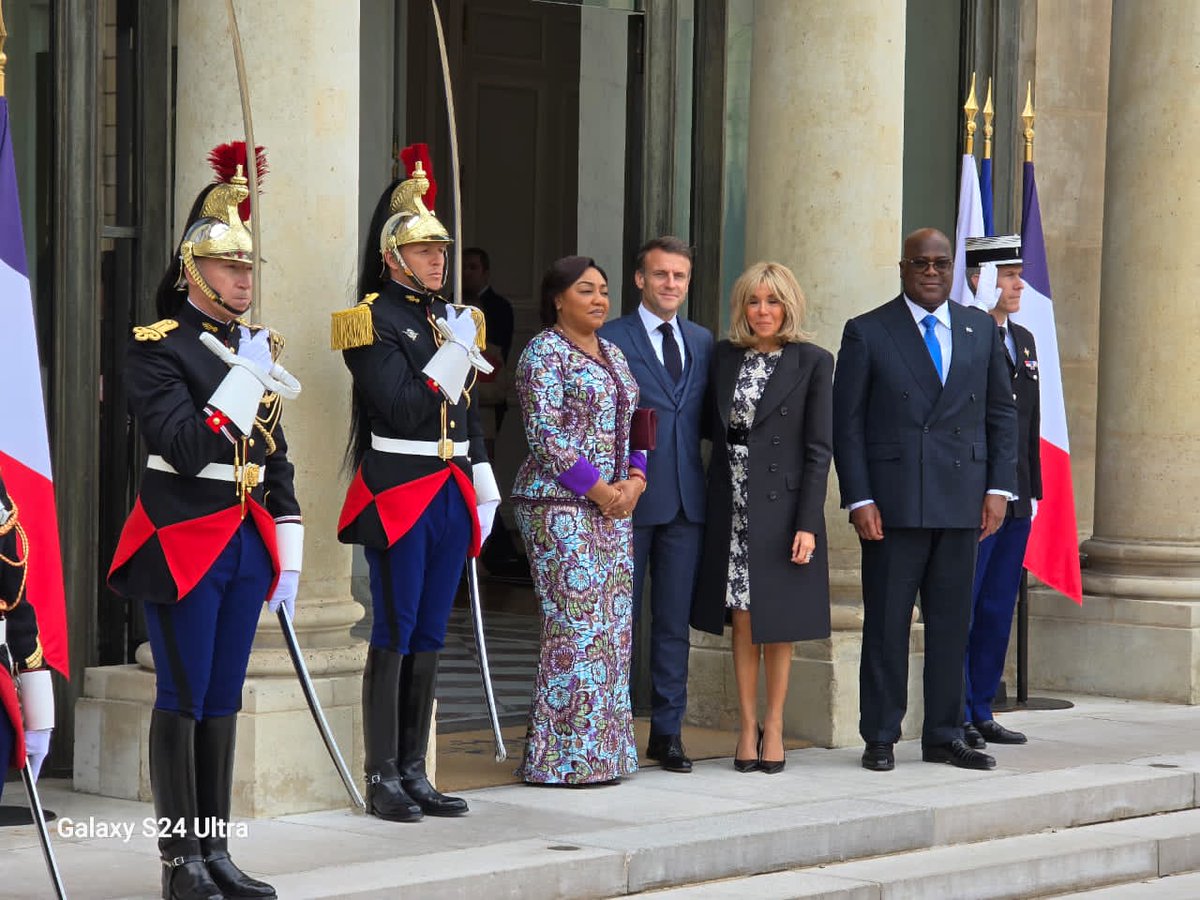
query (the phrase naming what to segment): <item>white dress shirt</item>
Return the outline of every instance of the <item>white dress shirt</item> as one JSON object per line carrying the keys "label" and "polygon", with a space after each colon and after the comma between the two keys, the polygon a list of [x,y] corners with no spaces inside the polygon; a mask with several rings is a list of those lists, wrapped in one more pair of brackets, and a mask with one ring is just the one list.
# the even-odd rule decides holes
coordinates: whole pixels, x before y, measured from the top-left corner
{"label": "white dress shirt", "polygon": [[941,381],[944,386],[949,373],[952,356],[952,333],[948,301],[944,302],[936,309],[932,313],[914,303],[905,294],[904,299],[916,324],[923,343],[925,331],[923,321],[930,313],[938,320],[934,332],[940,347],[942,359]]}
{"label": "white dress shirt", "polygon": [[[663,355],[663,335],[658,329],[665,322],[643,304],[639,304],[637,310],[643,325],[647,332],[652,347],[659,362],[665,365]],[[678,316],[674,315],[665,323],[670,325],[676,339],[680,353],[681,363],[686,367],[686,349]]]}

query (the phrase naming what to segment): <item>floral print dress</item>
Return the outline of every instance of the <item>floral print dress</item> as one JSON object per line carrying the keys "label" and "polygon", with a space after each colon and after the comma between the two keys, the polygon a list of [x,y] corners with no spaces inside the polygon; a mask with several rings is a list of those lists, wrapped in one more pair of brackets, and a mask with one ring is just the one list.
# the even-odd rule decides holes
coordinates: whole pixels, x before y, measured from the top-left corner
{"label": "floral print dress", "polygon": [[[750,610],[750,594],[748,552],[749,525],[747,504],[749,448],[745,445],[730,443],[728,449],[732,490],[732,522],[725,607],[740,610]],[[737,376],[729,416],[730,428],[749,430],[754,421],[757,404],[782,355],[782,349],[766,353],[747,349]]]}
{"label": "floral print dress", "polygon": [[517,474],[513,490],[514,510],[527,550],[542,615],[540,654],[532,698],[524,759],[516,774],[535,784],[583,784],[607,781],[637,771],[637,758],[629,694],[633,566],[631,520],[605,518],[594,503],[562,484],[564,474],[586,460],[609,483],[629,476],[629,429],[639,390],[618,347],[600,338],[602,360],[594,359],[554,330],[538,333],[521,355],[517,370],[517,387],[530,453]]}

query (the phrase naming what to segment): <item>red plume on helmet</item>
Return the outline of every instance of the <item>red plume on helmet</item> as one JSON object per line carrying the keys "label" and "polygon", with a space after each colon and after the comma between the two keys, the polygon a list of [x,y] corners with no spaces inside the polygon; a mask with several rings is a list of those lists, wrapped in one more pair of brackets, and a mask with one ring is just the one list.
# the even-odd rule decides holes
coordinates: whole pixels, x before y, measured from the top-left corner
{"label": "red plume on helmet", "polygon": [[416,143],[404,148],[400,153],[400,159],[405,164],[406,177],[411,177],[418,161],[421,163],[429,183],[429,188],[421,199],[428,210],[434,211],[437,186],[432,171],[432,165],[428,145],[424,143]]}
{"label": "red plume on helmet", "polygon": [[[228,183],[235,176],[239,165],[243,166],[243,173],[247,172],[247,157],[245,141],[232,141],[213,147],[208,156],[208,160],[216,175],[214,181]],[[263,182],[269,170],[264,146],[256,145],[256,171],[258,191],[261,195]],[[243,221],[248,221],[250,216],[250,202],[248,198],[239,205],[239,214]]]}

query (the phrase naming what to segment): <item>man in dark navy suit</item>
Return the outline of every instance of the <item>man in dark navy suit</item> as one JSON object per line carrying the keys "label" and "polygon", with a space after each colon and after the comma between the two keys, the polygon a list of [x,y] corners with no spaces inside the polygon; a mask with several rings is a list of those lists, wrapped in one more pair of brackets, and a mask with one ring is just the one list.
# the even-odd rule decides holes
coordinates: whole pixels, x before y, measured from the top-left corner
{"label": "man in dark navy suit", "polygon": [[640,387],[640,407],[657,410],[658,422],[656,448],[648,453],[647,487],[634,512],[634,621],[638,623],[643,585],[648,568],[651,580],[651,662],[652,710],[648,757],[660,762],[667,771],[689,773],[693,765],[685,753],[680,734],[686,702],[691,604],[703,537],[705,484],[700,452],[700,426],[713,340],[708,330],[677,315],[686,297],[692,268],[691,249],[680,239],[667,236],[650,240],[639,251],[634,279],[643,299],[635,311],[605,325],[600,334],[620,347]]}
{"label": "man in dark navy suit", "polygon": [[979,750],[987,743],[1024,744],[1027,736],[996,723],[991,708],[1002,674],[1010,636],[1012,621],[1034,509],[1042,494],[1040,463],[1040,398],[1037,353],[1033,334],[1008,318],[1019,311],[1023,288],[1021,235],[967,238],[965,262],[976,294],[976,305],[989,312],[997,326],[1004,348],[1018,420],[1017,463],[1017,499],[1009,503],[1004,522],[994,534],[980,542],[974,584],[973,611],[965,671],[965,730],[967,743]]}
{"label": "man in dark navy suit", "polygon": [[903,294],[846,324],[834,379],[834,452],[843,503],[861,540],[864,617],[860,683],[860,732],[866,744],[861,764],[873,771],[891,771],[907,700],[909,631],[916,594],[920,594],[925,633],[923,760],[979,769],[994,768],[995,759],[966,745],[962,726],[964,657],[971,614],[971,597],[977,542],[996,531],[1016,490],[1016,412],[1003,348],[994,322],[982,311],[948,302],[953,268],[951,242],[939,230],[923,229],[907,236],[900,265]]}

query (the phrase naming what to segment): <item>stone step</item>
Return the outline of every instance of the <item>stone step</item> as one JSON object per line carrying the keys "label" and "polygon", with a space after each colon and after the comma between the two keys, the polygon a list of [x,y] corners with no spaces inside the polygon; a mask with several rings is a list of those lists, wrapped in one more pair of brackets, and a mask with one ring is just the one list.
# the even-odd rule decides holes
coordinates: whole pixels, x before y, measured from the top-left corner
{"label": "stone step", "polygon": [[[701,883],[740,877],[748,883],[776,877],[785,885],[780,893],[760,896],[796,896],[790,881],[800,879],[819,896],[843,897],[974,896],[954,891],[968,885],[975,864],[966,862],[983,846],[999,854],[990,865],[1000,882],[1027,885],[1031,877],[1061,891],[1159,876],[1159,844],[1186,860],[1192,857],[1190,822],[1200,835],[1200,818],[1165,826],[1161,819],[1119,820],[1182,809],[1195,818],[1196,772],[1127,765],[1096,765],[1043,773],[1016,774],[886,793],[886,800],[860,797],[730,811],[715,797],[711,816],[563,833],[550,840],[532,838],[424,854],[417,859],[371,861],[299,871],[273,878],[281,896],[301,898],[398,896],[440,897],[603,898],[683,885],[698,885],[684,890],[718,889]],[[936,894],[910,893],[905,877],[923,885],[931,864],[941,879],[929,883]],[[880,895],[860,891],[887,876],[899,892]],[[511,798],[508,789],[477,793],[475,803]],[[764,876],[760,873],[823,865],[823,870]],[[1075,872],[1112,871],[1105,881],[1073,876]],[[1055,865],[1058,854],[1079,859],[1074,868]],[[833,887],[821,887],[812,878],[839,878]],[[849,777],[876,777],[881,788],[887,778],[854,771]],[[619,805],[622,797],[615,791],[601,796]],[[1047,829],[1071,829],[1057,834],[1036,834]],[[1154,832],[1174,826],[1179,833]],[[1027,896],[1020,891],[993,896]],[[1057,850],[1040,851],[1047,841]]]}
{"label": "stone step", "polygon": [[1062,897],[1064,891],[1088,891],[1065,896],[1094,898],[1139,897],[1200,897],[1200,874],[1179,874],[1200,869],[1200,810],[1189,811],[952,846],[937,847],[877,858],[682,887],[653,894],[655,900],[724,900],[751,896],[761,900],[804,898],[827,900],[999,900],[1003,898]]}
{"label": "stone step", "polygon": [[1195,872],[1134,883],[1130,883],[1065,895],[1060,895],[1054,900],[1196,900],[1200,895],[1200,872]]}

